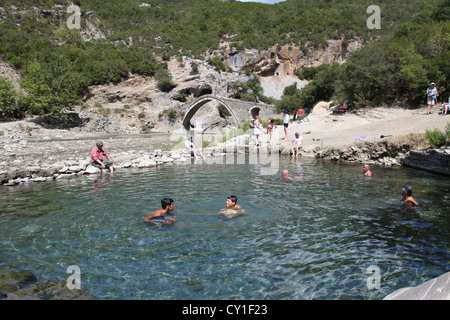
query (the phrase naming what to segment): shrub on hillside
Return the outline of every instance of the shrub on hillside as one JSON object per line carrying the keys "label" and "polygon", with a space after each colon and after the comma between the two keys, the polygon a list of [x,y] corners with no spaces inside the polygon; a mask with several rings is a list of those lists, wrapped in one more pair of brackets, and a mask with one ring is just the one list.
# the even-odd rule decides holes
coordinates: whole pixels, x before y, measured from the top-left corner
{"label": "shrub on hillside", "polygon": [[157,88],[164,92],[168,92],[175,88],[176,84],[172,82],[172,78],[169,72],[166,68],[162,67],[161,67],[156,71],[155,75],[155,79],[157,80]]}

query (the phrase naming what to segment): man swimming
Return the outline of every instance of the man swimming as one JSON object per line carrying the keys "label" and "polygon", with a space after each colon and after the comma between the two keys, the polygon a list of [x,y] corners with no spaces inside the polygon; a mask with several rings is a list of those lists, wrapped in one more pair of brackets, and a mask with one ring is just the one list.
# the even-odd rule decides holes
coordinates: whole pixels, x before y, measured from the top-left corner
{"label": "man swimming", "polygon": [[240,214],[244,211],[242,207],[241,206],[236,204],[237,202],[237,197],[233,195],[231,195],[227,197],[226,203],[226,207],[220,211],[219,215],[220,215],[228,219],[230,219],[239,215]]}
{"label": "man swimming", "polygon": [[286,169],[282,171],[282,179],[287,180],[293,180],[293,179],[291,176],[290,178],[289,171]]}
{"label": "man swimming", "polygon": [[174,209],[174,200],[170,198],[165,198],[161,200],[161,202],[162,208],[150,213],[148,213],[144,216],[144,220],[145,222],[149,222],[159,226],[159,225],[164,224],[173,224],[176,220],[175,221],[175,216],[171,213]]}

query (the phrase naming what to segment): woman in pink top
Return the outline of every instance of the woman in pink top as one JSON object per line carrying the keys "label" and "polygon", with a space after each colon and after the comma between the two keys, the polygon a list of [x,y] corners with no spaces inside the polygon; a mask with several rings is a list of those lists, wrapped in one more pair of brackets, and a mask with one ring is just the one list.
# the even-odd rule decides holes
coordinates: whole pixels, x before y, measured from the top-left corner
{"label": "woman in pink top", "polygon": [[95,144],[97,145],[91,151],[91,164],[95,167],[99,168],[102,172],[103,173],[105,173],[105,169],[109,169],[112,174],[113,170],[113,162],[110,157],[110,156],[107,152],[103,150],[103,142],[99,141]]}

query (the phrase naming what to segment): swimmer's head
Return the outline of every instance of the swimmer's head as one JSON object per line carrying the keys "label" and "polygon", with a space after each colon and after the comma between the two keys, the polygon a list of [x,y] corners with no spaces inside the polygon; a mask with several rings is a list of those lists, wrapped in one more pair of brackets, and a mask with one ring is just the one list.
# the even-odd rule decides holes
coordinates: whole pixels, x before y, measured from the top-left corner
{"label": "swimmer's head", "polygon": [[412,196],[412,188],[409,186],[404,186],[407,196]]}
{"label": "swimmer's head", "polygon": [[282,177],[285,178],[289,177],[289,171],[287,170],[283,170],[282,173]]}
{"label": "swimmer's head", "polygon": [[407,196],[407,193],[405,185],[403,188],[402,186],[401,193],[403,197]]}
{"label": "swimmer's head", "polygon": [[237,201],[237,197],[233,195],[231,195],[227,197],[226,204],[227,207],[232,207],[236,205]]}
{"label": "swimmer's head", "polygon": [[170,198],[165,198],[161,200],[162,208],[165,209],[168,207],[166,206],[172,206],[170,205],[174,204],[174,200]]}

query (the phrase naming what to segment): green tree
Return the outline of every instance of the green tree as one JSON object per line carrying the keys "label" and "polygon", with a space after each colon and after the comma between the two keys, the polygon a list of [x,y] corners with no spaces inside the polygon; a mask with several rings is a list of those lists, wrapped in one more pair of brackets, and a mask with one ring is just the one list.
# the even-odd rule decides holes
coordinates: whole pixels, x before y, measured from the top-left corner
{"label": "green tree", "polygon": [[78,101],[78,94],[80,94],[85,86],[85,78],[81,75],[70,70],[70,63],[61,59],[55,60],[48,63],[39,63],[36,59],[28,64],[25,75],[21,81],[21,85],[28,94],[24,98],[24,103],[27,111],[35,114],[44,115],[49,113],[54,116],[58,116],[67,111],[71,111],[73,107]]}
{"label": "green tree", "polygon": [[438,21],[450,21],[450,0],[442,0],[436,7],[436,8],[433,13],[432,18]]}
{"label": "green tree", "polygon": [[199,74],[198,65],[197,63],[193,62],[191,62],[191,70],[190,75],[194,75]]}
{"label": "green tree", "polygon": [[43,115],[50,112],[51,108],[53,104],[53,93],[48,81],[48,75],[45,74],[43,66],[35,60],[27,65],[25,77],[21,81],[21,86],[29,93],[24,97],[24,101],[27,111],[33,114]]}
{"label": "green tree", "polygon": [[392,68],[387,60],[385,50],[379,45],[372,45],[364,48],[354,54],[343,67],[340,78],[336,86],[338,97],[342,100],[347,101],[350,106],[358,108],[370,105],[378,105],[394,99],[394,94],[393,89],[395,85],[394,76],[392,73]]}
{"label": "green tree", "polygon": [[17,93],[14,89],[10,81],[0,77],[0,120],[7,120],[13,118],[21,117],[21,111],[17,102]]}
{"label": "green tree", "polygon": [[261,85],[261,82],[260,77],[254,74],[247,82],[247,85],[248,87],[251,91],[254,96],[257,97],[263,93],[263,89]]}

